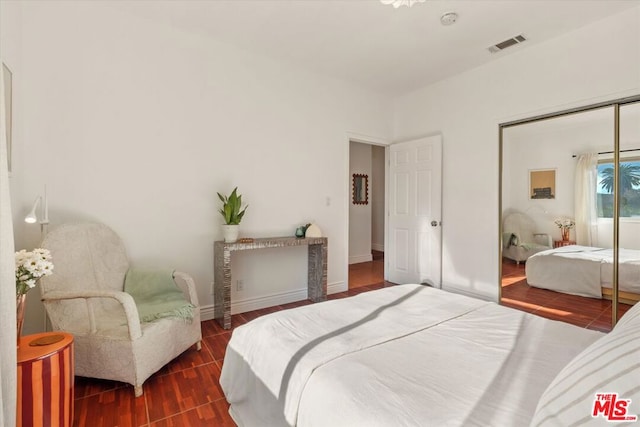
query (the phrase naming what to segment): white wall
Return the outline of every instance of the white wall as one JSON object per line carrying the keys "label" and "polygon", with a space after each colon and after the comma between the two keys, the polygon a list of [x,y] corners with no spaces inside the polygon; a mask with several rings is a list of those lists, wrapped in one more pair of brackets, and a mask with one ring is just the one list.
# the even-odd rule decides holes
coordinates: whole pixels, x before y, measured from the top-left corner
{"label": "white wall", "polygon": [[350,203],[349,208],[349,264],[365,262],[372,260],[371,248],[372,238],[372,211],[371,196],[372,158],[372,145],[366,144],[351,141],[349,157],[350,183],[352,183],[353,174],[362,174],[367,175],[369,182],[368,194],[369,198],[369,204],[356,204]]}
{"label": "white wall", "polygon": [[498,192],[498,123],[627,95],[640,93],[640,6],[541,44],[531,46],[521,45],[514,52],[486,65],[450,78],[399,98],[395,104],[395,140],[404,140],[438,132],[443,133],[443,288],[497,300],[499,279]]}
{"label": "white wall", "polygon": [[[31,248],[38,244],[39,234],[35,227],[25,225],[21,220],[44,185],[48,185],[51,228],[68,221],[95,220],[108,224],[123,238],[134,265],[169,266],[194,274],[201,305],[212,305],[213,241],[221,239],[218,192],[229,192],[236,185],[249,206],[241,227],[241,235],[250,237],[293,235],[296,226],[315,221],[329,239],[328,280],[331,292],[347,288],[347,191],[344,182],[347,171],[348,132],[390,139],[390,100],[350,85],[208,39],[130,16],[96,2],[14,2],[15,14],[22,14],[22,27],[9,32],[3,42],[20,50],[16,94],[18,107],[12,186],[17,247]],[[272,304],[277,299],[297,298],[306,288],[306,250],[295,249],[234,254],[234,279],[243,279],[245,291],[232,293],[233,300],[246,309]],[[39,330],[40,319],[29,318],[24,332]]]}
{"label": "white wall", "polygon": [[372,165],[371,188],[371,196],[370,200],[372,212],[372,229],[371,234],[372,238],[371,245],[372,249],[379,251],[384,251],[385,211],[385,147],[373,145],[372,148]]}

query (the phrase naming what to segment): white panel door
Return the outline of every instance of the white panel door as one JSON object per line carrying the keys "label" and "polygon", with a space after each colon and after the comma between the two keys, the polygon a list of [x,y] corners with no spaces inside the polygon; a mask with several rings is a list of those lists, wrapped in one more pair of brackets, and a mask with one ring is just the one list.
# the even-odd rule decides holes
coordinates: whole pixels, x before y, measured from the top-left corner
{"label": "white panel door", "polygon": [[390,145],[389,158],[388,231],[389,244],[385,256],[388,260],[388,280],[395,283],[426,283],[439,288],[441,284],[442,239],[441,227],[442,185],[442,136],[438,135]]}

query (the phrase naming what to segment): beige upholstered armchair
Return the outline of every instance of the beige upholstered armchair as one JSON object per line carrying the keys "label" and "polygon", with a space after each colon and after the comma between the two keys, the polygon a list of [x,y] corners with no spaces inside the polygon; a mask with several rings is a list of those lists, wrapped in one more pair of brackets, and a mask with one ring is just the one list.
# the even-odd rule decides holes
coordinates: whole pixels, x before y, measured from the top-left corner
{"label": "beige upholstered armchair", "polygon": [[530,217],[523,213],[519,212],[512,212],[504,216],[503,225],[502,244],[504,257],[514,260],[518,265],[521,261],[525,261],[531,256],[538,252],[552,248],[551,236],[545,233],[535,233],[535,223]]}
{"label": "beige upholstered armchair", "polygon": [[167,317],[147,322],[141,322],[133,297],[123,291],[129,264],[123,243],[113,230],[102,224],[86,223],[63,225],[51,231],[46,237],[42,246],[50,250],[55,264],[55,274],[41,280],[41,293],[44,304],[54,330],[62,330],[72,333],[75,339],[75,375],[126,382],[134,385],[136,397],[142,395],[144,381],[170,361],[195,344],[200,351],[201,345],[200,311],[193,279],[185,273],[175,272],[173,276],[176,283],[188,301],[194,306],[192,320],[174,317]]}

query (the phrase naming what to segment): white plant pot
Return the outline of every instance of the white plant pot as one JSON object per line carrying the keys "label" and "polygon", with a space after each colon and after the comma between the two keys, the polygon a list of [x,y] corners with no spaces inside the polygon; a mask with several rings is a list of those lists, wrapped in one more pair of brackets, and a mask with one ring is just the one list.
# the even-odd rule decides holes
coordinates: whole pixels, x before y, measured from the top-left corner
{"label": "white plant pot", "polygon": [[239,232],[239,225],[222,225],[222,226],[224,241],[228,243],[232,243],[237,241]]}

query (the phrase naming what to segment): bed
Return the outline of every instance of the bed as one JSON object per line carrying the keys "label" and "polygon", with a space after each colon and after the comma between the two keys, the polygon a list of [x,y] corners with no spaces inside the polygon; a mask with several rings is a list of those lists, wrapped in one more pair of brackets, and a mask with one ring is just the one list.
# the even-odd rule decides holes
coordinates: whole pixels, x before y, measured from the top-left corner
{"label": "bed", "polygon": [[[528,259],[525,267],[527,283],[531,286],[587,297],[598,298],[611,295],[613,272],[613,253],[612,249],[575,245],[570,245],[537,253]],[[620,249],[619,254],[619,290],[625,300],[637,301],[640,294],[640,250]]]}
{"label": "bed", "polygon": [[[575,382],[570,376],[591,367],[581,359],[577,368],[571,366],[586,351],[614,358],[627,369],[635,361],[636,366],[624,376],[612,374],[612,382],[598,377],[577,385],[576,393],[612,391],[639,402],[640,310],[630,309],[623,319],[633,316],[638,318],[626,339],[635,347],[630,351],[616,339],[613,352],[592,348],[615,334],[618,327],[608,335],[532,315],[492,303],[417,285],[400,285],[349,297],[269,314],[235,329],[227,348],[220,380],[221,386],[230,405],[230,414],[239,426],[368,426],[490,426],[569,425],[579,417],[589,416],[594,398],[588,393],[585,404],[566,390]],[[550,388],[559,380],[559,388]],[[619,350],[627,354],[618,358]]]}

